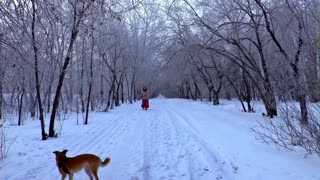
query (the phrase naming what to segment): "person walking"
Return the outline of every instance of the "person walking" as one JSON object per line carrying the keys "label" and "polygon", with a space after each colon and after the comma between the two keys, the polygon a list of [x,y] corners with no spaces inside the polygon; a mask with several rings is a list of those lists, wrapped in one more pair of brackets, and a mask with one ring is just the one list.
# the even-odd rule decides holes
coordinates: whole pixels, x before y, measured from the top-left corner
{"label": "person walking", "polygon": [[142,106],[141,104],[142,109],[147,110],[149,107],[149,93],[147,88],[145,87],[143,88],[142,97]]}

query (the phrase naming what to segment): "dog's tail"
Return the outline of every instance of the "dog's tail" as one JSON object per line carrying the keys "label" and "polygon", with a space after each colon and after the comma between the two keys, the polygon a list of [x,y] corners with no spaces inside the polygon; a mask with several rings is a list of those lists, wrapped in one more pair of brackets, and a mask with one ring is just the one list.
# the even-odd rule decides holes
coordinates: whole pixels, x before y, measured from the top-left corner
{"label": "dog's tail", "polygon": [[102,163],[101,161],[101,167],[104,167],[109,164],[109,163],[111,159],[110,158],[106,158]]}

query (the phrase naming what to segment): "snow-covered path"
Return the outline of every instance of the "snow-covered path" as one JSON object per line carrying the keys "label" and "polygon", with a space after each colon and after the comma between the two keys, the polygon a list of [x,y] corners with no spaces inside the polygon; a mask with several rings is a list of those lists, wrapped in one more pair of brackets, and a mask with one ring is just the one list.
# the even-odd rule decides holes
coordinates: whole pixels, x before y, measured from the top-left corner
{"label": "snow-covered path", "polygon": [[[121,133],[111,138],[116,142],[106,146],[115,147],[110,153],[112,159],[112,163],[106,171],[106,175],[112,179],[182,179],[219,179],[223,177],[226,179],[233,179],[228,173],[232,173],[232,167],[228,166],[225,162],[220,160],[215,153],[201,137],[197,134],[192,129],[174,109],[178,104],[172,104],[167,100],[157,100],[153,102],[151,110],[145,111],[140,110],[139,104],[135,105],[128,113],[126,120],[118,121],[119,126],[124,128],[120,130],[115,130],[114,134]],[[100,146],[104,146],[103,142]],[[166,104],[169,102],[168,107]]]}
{"label": "snow-covered path", "polygon": [[[83,153],[94,153],[103,159],[107,157],[111,157],[111,163],[106,167],[99,170],[100,179],[125,180],[215,180],[224,179],[228,180],[297,179],[313,180],[320,179],[319,170],[320,161],[316,158],[306,159],[296,153],[284,151],[278,151],[272,147],[260,143],[256,141],[250,131],[250,127],[255,120],[261,118],[259,114],[249,114],[238,111],[223,105],[216,107],[200,102],[196,102],[178,99],[151,99],[151,109],[147,111],[141,110],[139,102],[132,105],[124,105],[109,113],[92,113],[88,125],[76,125],[76,116],[70,116],[64,122],[62,135],[58,138],[50,139],[46,141],[40,141],[39,122],[29,121],[22,127],[9,127],[10,136],[16,137],[16,141],[11,147],[8,159],[1,163],[1,179],[7,180],[37,179],[54,180],[60,178],[55,162],[53,151],[58,150],[69,149],[68,156],[73,156]],[[88,179],[84,172],[80,172],[75,175],[75,180]]]}

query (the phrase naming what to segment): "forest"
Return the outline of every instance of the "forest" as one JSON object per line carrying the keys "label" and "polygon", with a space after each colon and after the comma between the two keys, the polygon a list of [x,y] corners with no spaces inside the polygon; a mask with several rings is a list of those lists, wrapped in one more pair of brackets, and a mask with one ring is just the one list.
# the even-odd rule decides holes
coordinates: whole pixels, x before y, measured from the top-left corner
{"label": "forest", "polygon": [[[236,99],[240,101],[243,112],[256,112],[251,102],[258,100],[263,102],[267,123],[253,130],[266,142],[276,141],[278,146],[289,148],[293,145],[301,146],[311,153],[315,152],[320,156],[320,126],[319,122],[320,104],[320,0],[281,0],[277,1],[263,0],[116,0],[1,0],[0,5],[0,114],[1,124],[5,121],[15,125],[23,125],[25,120],[30,117],[40,121],[42,140],[57,136],[55,121],[66,113],[72,112],[83,113],[83,124],[90,123],[88,115],[92,111],[107,112],[124,103],[132,103],[138,101],[143,87],[149,87],[153,97],[161,94],[169,98],[182,98],[201,101],[208,101],[213,105],[220,105],[220,99]],[[281,115],[284,120],[280,123],[273,123],[272,118]]]}

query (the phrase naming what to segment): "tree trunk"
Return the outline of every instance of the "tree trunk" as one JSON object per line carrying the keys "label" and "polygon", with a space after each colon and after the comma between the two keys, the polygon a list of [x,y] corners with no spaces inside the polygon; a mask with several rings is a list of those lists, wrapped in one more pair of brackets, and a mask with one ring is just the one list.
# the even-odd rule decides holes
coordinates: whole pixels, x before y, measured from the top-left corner
{"label": "tree trunk", "polygon": [[51,99],[52,87],[52,83],[50,83],[48,88],[47,103],[47,113],[50,113],[51,105]]}
{"label": "tree trunk", "polygon": [[307,106],[306,95],[300,95],[299,97],[299,101],[301,113],[301,123],[304,124],[308,124],[308,113]]}
{"label": "tree trunk", "polygon": [[123,75],[122,73],[119,80],[120,81],[116,83],[117,85],[117,87],[115,93],[115,105],[117,108],[120,104],[120,89],[121,85],[122,81],[121,83]]}
{"label": "tree trunk", "polygon": [[88,95],[86,107],[86,108],[85,123],[83,123],[87,125],[88,123],[89,108],[90,100],[91,98],[92,84],[90,81]]}
{"label": "tree trunk", "polygon": [[[319,86],[318,85],[318,89],[320,85],[320,21],[317,21],[317,31],[316,35],[318,39],[316,46],[316,68],[317,78],[317,82]],[[318,17],[320,17],[320,3],[319,1],[315,1],[316,4],[315,5]],[[320,94],[318,94],[319,96],[320,96]],[[319,98],[320,100],[320,97],[317,98]],[[320,89],[319,90],[320,92]]]}
{"label": "tree trunk", "polygon": [[115,83],[114,81],[116,80],[112,80],[112,82],[110,88],[108,92],[107,103],[106,107],[104,111],[106,112],[110,109],[111,105],[112,97],[113,90],[114,88],[113,87]]}
{"label": "tree trunk", "polygon": [[181,85],[178,85],[179,88],[180,98],[185,98],[184,86],[182,82]]}
{"label": "tree trunk", "polygon": [[135,80],[136,76],[135,78],[135,72],[132,77],[130,89],[130,95],[131,103],[133,103],[132,100],[135,102],[136,101],[135,90],[135,85],[136,87],[135,83],[136,79]]}
{"label": "tree trunk", "polygon": [[[2,116],[3,110],[3,92],[4,76],[4,68],[3,70],[1,65],[0,68],[0,120],[4,119],[3,118]],[[2,40],[4,35],[0,32],[0,64],[3,64],[4,60],[2,52],[2,45],[1,40]]]}
{"label": "tree trunk", "polygon": [[82,56],[81,60],[80,75],[80,90],[79,94],[80,93],[81,109],[82,113],[86,112],[85,111],[85,107],[84,92],[84,67],[85,51],[85,41],[83,38],[82,49]]}
{"label": "tree trunk", "polygon": [[38,60],[38,49],[36,45],[35,38],[35,31],[36,13],[35,4],[34,0],[32,0],[33,17],[32,26],[32,41],[34,53],[35,67],[34,71],[35,69],[36,87],[36,91],[38,103],[39,112],[39,116],[41,124],[41,130],[42,140],[46,140],[47,138],[45,131],[45,124],[43,108],[41,96],[41,91],[39,75]]}
{"label": "tree trunk", "polygon": [[71,36],[68,49],[66,55],[63,65],[62,70],[59,76],[58,86],[57,87],[53,103],[52,111],[50,119],[49,132],[49,137],[54,137],[55,135],[54,127],[54,123],[57,111],[58,110],[61,93],[62,88],[66,73],[67,73],[67,69],[71,61],[71,57],[73,49],[74,44],[76,40],[78,34],[81,21],[83,16],[84,16],[85,12],[89,7],[91,4],[91,2],[86,5],[84,3],[79,1],[75,1],[75,7],[79,6],[78,5],[77,3],[83,3],[81,6],[83,8],[74,8],[73,17],[73,23],[72,27]]}
{"label": "tree trunk", "polygon": [[134,90],[133,94],[134,102],[136,102],[137,98],[137,94],[136,85],[134,82],[133,87],[133,92]]}
{"label": "tree trunk", "polygon": [[131,89],[129,85],[128,75],[126,73],[125,78],[127,90],[127,97],[130,104],[132,104],[132,96],[130,95],[131,93],[130,94],[131,90]]}
{"label": "tree trunk", "polygon": [[115,101],[115,92],[116,94],[115,89],[115,85],[112,91],[112,96],[110,104],[110,109],[114,109]]}
{"label": "tree trunk", "polygon": [[195,98],[197,101],[198,97],[202,100],[201,95],[201,93],[197,83],[195,79],[194,80],[195,94]]}
{"label": "tree trunk", "polygon": [[187,93],[187,98],[189,99],[192,98],[190,99],[195,100],[191,87],[189,80],[186,80],[185,82]]}
{"label": "tree trunk", "polygon": [[107,112],[108,112],[108,111],[110,107],[111,102],[109,101],[111,101],[111,97],[112,89],[110,88],[108,92],[107,102],[106,107],[104,111]]}
{"label": "tree trunk", "polygon": [[25,92],[25,74],[23,69],[22,85],[21,90],[22,90],[19,98],[18,99],[19,111],[18,122],[18,126],[21,126],[22,124],[22,113],[23,103],[23,99]]}
{"label": "tree trunk", "polygon": [[245,89],[245,100],[247,103],[248,112],[253,112],[253,109],[251,105],[251,98],[252,100],[251,93],[251,88],[249,83],[247,79],[243,73],[243,81]]}
{"label": "tree trunk", "polygon": [[11,92],[10,102],[10,106],[13,107],[14,107],[14,105],[15,93],[18,88],[16,87],[14,87],[12,93]]}
{"label": "tree trunk", "polygon": [[22,113],[23,103],[23,99],[25,92],[24,87],[22,87],[22,92],[19,99],[19,111],[18,122],[18,126],[21,126],[22,124]]}
{"label": "tree trunk", "polygon": [[262,91],[261,94],[263,102],[264,102],[267,114],[268,117],[273,118],[275,116],[277,116],[277,107],[276,100],[273,89],[272,90],[271,83],[269,81],[265,81],[263,85],[264,86]]}
{"label": "tree trunk", "polygon": [[215,91],[213,91],[213,105],[219,105],[220,104],[219,99],[219,92]]}
{"label": "tree trunk", "polygon": [[124,99],[124,79],[122,79],[121,86],[121,102],[123,105],[125,100]]}
{"label": "tree trunk", "polygon": [[[2,114],[3,108],[2,110],[3,104],[3,74],[0,70],[0,120],[2,120],[3,116],[2,118]],[[2,58],[1,55],[1,48],[0,51],[0,59]],[[1,59],[0,61],[2,61]]]}
{"label": "tree trunk", "polygon": [[[77,37],[78,31],[78,27],[80,26],[75,26],[72,31],[70,42],[67,54],[65,59],[64,62],[62,70],[59,76],[59,80],[58,85],[56,90],[54,99],[53,103],[52,112],[50,120],[49,133],[49,137],[54,137],[55,135],[54,127],[54,123],[57,111],[59,106],[59,102],[61,94],[61,92],[65,76],[69,65],[71,60],[71,55],[73,48],[74,43]],[[76,14],[75,15],[76,17]]]}
{"label": "tree trunk", "polygon": [[100,78],[100,104],[102,105],[104,101],[105,97],[104,99],[104,91],[103,87],[104,89],[103,82],[103,76],[101,73]]}
{"label": "tree trunk", "polygon": [[248,112],[247,111],[244,104],[242,99],[241,94],[236,86],[233,82],[229,77],[229,76],[224,75],[224,78],[225,76],[227,80],[231,85],[233,87],[238,98],[241,103],[242,107],[244,112]]}
{"label": "tree trunk", "polygon": [[267,115],[268,117],[273,118],[275,116],[277,116],[277,109],[275,95],[274,97],[273,91],[270,86],[266,85],[265,86],[263,92],[261,92],[262,102],[263,100],[266,109]]}
{"label": "tree trunk", "polygon": [[93,29],[94,28],[92,23],[91,31],[92,30],[91,32],[92,42],[90,58],[90,80],[89,85],[88,96],[87,101],[86,108],[85,123],[83,124],[88,124],[89,107],[90,102],[91,100],[91,96],[93,81],[93,61],[94,45],[94,40],[95,42],[94,38]]}
{"label": "tree trunk", "polygon": [[33,87],[34,87],[32,83],[34,81],[30,79],[29,84],[29,97],[28,95],[29,101],[29,107],[30,115],[33,119],[36,115],[36,98],[34,96],[34,91]]}
{"label": "tree trunk", "polygon": [[208,101],[211,102],[212,102],[212,88],[210,87],[208,87],[208,91],[209,95],[208,93],[209,96]]}

